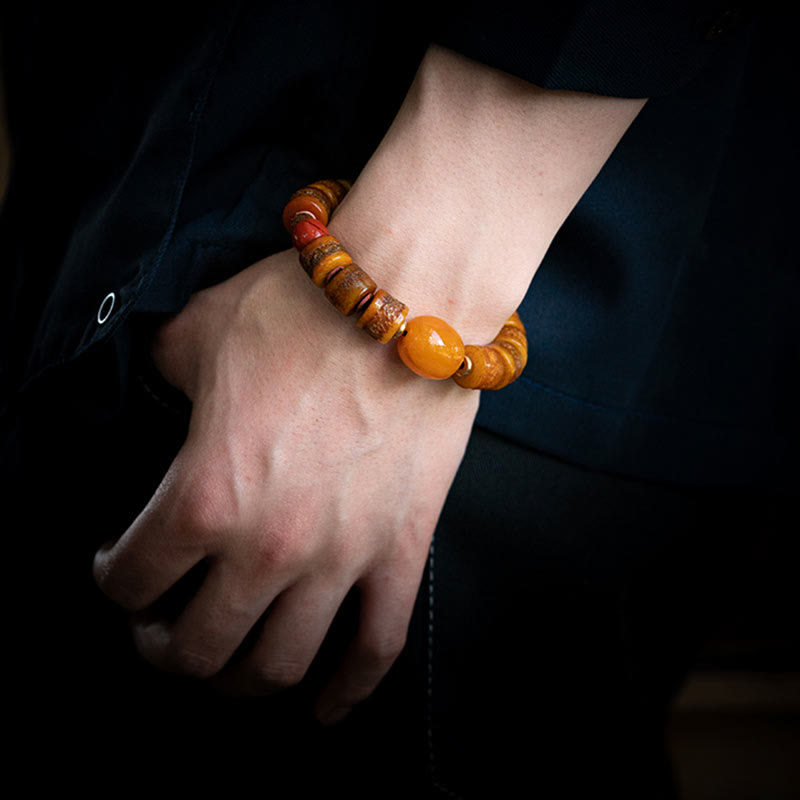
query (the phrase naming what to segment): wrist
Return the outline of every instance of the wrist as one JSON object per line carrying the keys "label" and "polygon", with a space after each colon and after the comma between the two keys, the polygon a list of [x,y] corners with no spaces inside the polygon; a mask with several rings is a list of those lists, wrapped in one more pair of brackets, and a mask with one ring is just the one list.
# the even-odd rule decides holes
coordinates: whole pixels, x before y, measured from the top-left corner
{"label": "wrist", "polygon": [[[436,214],[435,208],[414,196],[397,212],[391,209],[385,214],[374,212],[378,207],[368,175],[360,178],[328,227],[358,264],[368,271],[377,283],[409,307],[409,317],[430,315],[442,318],[458,330],[465,342],[489,343],[520,303],[546,248],[541,246],[525,255],[515,255],[515,250],[503,252],[498,246],[491,214],[484,215],[482,224]],[[508,259],[528,258],[531,267],[527,271],[508,269]],[[435,200],[435,195],[429,195],[426,201]]]}
{"label": "wrist", "polygon": [[338,209],[330,228],[354,257],[385,288],[408,305],[412,314],[431,314],[448,320],[468,341],[489,342],[512,311],[518,307],[555,234],[644,102],[545,90],[435,45],[428,51],[405,102],[381,144]]}

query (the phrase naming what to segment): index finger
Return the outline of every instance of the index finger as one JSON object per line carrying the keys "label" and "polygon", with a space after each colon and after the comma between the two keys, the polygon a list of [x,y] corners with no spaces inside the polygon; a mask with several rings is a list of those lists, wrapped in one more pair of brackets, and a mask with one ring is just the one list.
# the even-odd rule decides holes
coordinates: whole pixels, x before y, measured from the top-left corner
{"label": "index finger", "polygon": [[101,590],[113,601],[131,611],[138,611],[151,604],[205,557],[207,550],[204,537],[200,535],[193,506],[179,480],[180,462],[177,458],[146,507],[117,541],[107,543],[96,553],[93,566],[94,577]]}

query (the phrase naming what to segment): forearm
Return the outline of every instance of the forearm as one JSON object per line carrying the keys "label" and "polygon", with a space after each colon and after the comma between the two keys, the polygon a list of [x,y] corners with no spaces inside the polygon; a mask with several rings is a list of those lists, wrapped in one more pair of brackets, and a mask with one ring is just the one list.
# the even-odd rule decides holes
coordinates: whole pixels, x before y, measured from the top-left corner
{"label": "forearm", "polygon": [[502,323],[518,305],[555,234],[646,101],[544,90],[437,46],[431,46],[397,118],[330,225],[354,257],[386,289],[411,307],[411,315],[432,314],[447,319],[472,343],[490,342]]}
{"label": "forearm", "polygon": [[[98,554],[94,572],[105,593],[132,611],[145,610],[202,560],[212,565],[202,586],[176,620],[140,620],[135,626],[136,646],[154,664],[202,678],[215,676],[238,691],[262,693],[290,686],[303,677],[343,599],[353,586],[360,588],[359,628],[349,652],[319,701],[318,715],[332,722],[371,692],[401,648],[436,522],[469,438],[479,393],[413,376],[393,353],[346,325],[297,265],[297,252],[287,249],[194,296],[185,309],[159,331],[152,350],[156,365],[193,401],[190,435],[149,504],[118,541]],[[330,229],[380,285],[410,306],[412,315],[433,314],[452,322],[468,342],[489,341],[521,300],[550,240],[641,106],[641,102],[547,92],[435,47],[427,56],[396,121],[333,218]],[[229,663],[247,635],[254,632],[256,643],[243,659]]]}

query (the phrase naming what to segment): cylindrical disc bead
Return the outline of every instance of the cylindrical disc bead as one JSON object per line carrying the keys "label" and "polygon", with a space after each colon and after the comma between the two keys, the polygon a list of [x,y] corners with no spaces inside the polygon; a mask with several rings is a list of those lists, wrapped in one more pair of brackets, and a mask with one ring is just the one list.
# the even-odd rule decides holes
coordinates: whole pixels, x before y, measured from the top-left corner
{"label": "cylindrical disc bead", "polygon": [[485,346],[465,345],[465,357],[469,358],[472,364],[472,369],[465,375],[454,375],[453,380],[460,386],[464,388],[483,390],[496,388],[504,376],[504,363],[497,352],[489,345]]}
{"label": "cylindrical disc bead", "polygon": [[514,312],[496,338],[494,343],[509,349],[515,357],[516,369],[512,381],[519,377],[526,366],[528,354],[528,343],[525,328],[517,312]]}
{"label": "cylindrical disc bead", "polygon": [[388,343],[399,330],[404,323],[409,310],[407,306],[390,295],[384,289],[378,289],[371,301],[362,312],[357,321],[357,326],[364,329],[374,338],[382,343]]}
{"label": "cylindrical disc bead", "polygon": [[352,257],[344,249],[336,237],[329,235],[313,239],[300,253],[300,263],[317,287],[323,287],[330,274],[336,269],[353,263]]}
{"label": "cylindrical disc bead", "polygon": [[525,333],[525,329],[520,317],[516,310],[509,318],[504,325],[504,327],[513,327],[518,329]]}
{"label": "cylindrical disc bead", "polygon": [[517,368],[517,361],[515,355],[510,348],[506,347],[496,341],[488,346],[496,355],[500,364],[502,373],[497,382],[490,388],[495,389],[499,389],[504,387],[514,381],[518,375]]}
{"label": "cylindrical disc bead", "polygon": [[465,356],[471,361],[471,369],[465,375],[453,375],[455,382],[464,388],[479,389],[500,389],[517,379],[523,370],[527,361],[527,340],[524,327],[516,311],[505,324],[496,338],[490,345],[482,346],[466,345]]}
{"label": "cylindrical disc bead", "polygon": [[315,188],[322,192],[327,196],[330,206],[330,214],[333,213],[347,192],[347,190],[339,181],[326,179],[311,183],[309,188]]}
{"label": "cylindrical disc bead", "polygon": [[515,378],[521,374],[527,362],[527,339],[523,330],[510,326],[505,326],[492,344],[503,347],[509,351],[514,359],[515,367]]}
{"label": "cylindrical disc bead", "polygon": [[328,223],[331,211],[330,203],[327,195],[318,189],[310,187],[304,187],[293,194],[283,211],[282,220],[287,230],[291,232],[291,225],[293,217],[299,212],[306,211],[312,214],[324,225]]}
{"label": "cylindrical disc bead", "polygon": [[398,354],[409,369],[423,377],[436,380],[441,380],[451,377],[460,367],[464,359],[464,344],[458,333],[446,321],[430,316],[419,316],[408,321],[405,334],[398,341]]}
{"label": "cylindrical disc bead", "polygon": [[346,315],[353,313],[359,304],[368,296],[376,292],[377,286],[370,276],[355,263],[344,266],[325,284],[325,295],[337,310]]}
{"label": "cylindrical disc bead", "polygon": [[292,241],[296,249],[301,250],[312,241],[323,236],[329,236],[330,233],[326,227],[314,217],[303,216],[302,218],[294,223],[291,231]]}

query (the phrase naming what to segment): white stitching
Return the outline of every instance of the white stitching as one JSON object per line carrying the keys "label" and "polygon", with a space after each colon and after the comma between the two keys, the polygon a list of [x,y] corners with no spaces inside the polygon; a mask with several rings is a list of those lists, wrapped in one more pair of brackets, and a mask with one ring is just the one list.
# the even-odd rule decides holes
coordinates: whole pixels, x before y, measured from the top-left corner
{"label": "white stitching", "polygon": [[432,778],[435,772],[432,724],[433,672],[433,630],[434,608],[434,540],[432,540],[429,552],[428,575],[428,600],[427,653],[427,740],[428,747],[429,768]]}
{"label": "white stitching", "polygon": [[138,378],[143,388],[150,398],[172,414],[180,416],[183,416],[183,412],[177,409],[152,388],[150,384],[142,374],[138,374]]}
{"label": "white stitching", "polygon": [[461,800],[460,796],[440,783],[436,775],[436,769],[433,736],[433,669],[434,617],[435,536],[431,543],[429,554],[428,577],[428,625],[427,650],[427,723],[428,766],[432,784],[436,789],[457,800]]}

